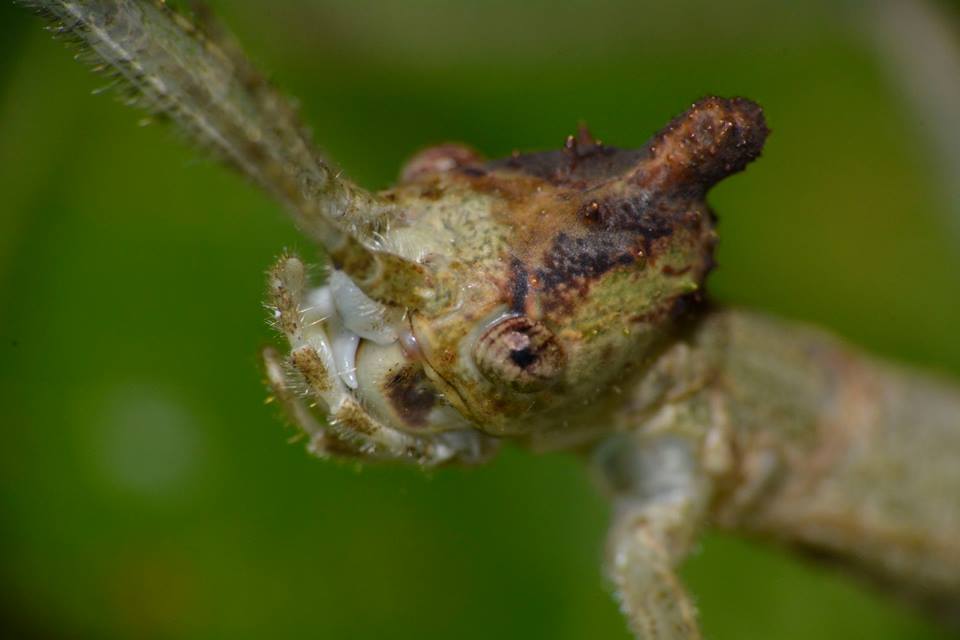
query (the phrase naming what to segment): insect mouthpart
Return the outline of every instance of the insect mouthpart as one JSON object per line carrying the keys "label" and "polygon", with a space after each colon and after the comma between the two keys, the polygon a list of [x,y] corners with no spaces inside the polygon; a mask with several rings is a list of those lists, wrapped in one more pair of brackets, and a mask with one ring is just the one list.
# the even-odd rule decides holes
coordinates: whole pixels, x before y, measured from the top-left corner
{"label": "insect mouthpart", "polygon": [[351,389],[356,390],[358,386],[356,367],[356,355],[362,338],[379,345],[388,345],[397,341],[400,332],[394,323],[399,323],[399,318],[388,318],[390,311],[383,305],[371,299],[362,292],[344,272],[332,269],[326,285],[313,290],[307,294],[307,307],[302,310],[308,324],[320,327],[328,340],[333,356],[334,364],[341,381]]}
{"label": "insect mouthpart", "polygon": [[270,273],[270,283],[274,321],[291,342],[291,357],[295,365],[306,364],[307,372],[301,371],[312,389],[319,394],[332,411],[346,395],[353,396],[359,388],[357,354],[364,340],[384,347],[398,342],[402,320],[401,314],[373,300],[363,293],[345,273],[332,268],[324,285],[309,289],[303,263],[295,257],[284,257]]}
{"label": "insect mouthpart", "polygon": [[[343,271],[331,270],[324,286],[309,288],[303,263],[296,257],[284,256],[269,273],[270,302],[275,326],[286,336],[292,350],[284,361],[273,351],[264,352],[268,379],[276,396],[300,427],[311,436],[310,449],[319,455],[406,458],[425,464],[438,464],[457,457],[466,462],[483,460],[496,448],[452,407],[423,374],[423,362],[408,347],[411,337],[402,311],[370,299]],[[330,427],[319,424],[320,413]]]}

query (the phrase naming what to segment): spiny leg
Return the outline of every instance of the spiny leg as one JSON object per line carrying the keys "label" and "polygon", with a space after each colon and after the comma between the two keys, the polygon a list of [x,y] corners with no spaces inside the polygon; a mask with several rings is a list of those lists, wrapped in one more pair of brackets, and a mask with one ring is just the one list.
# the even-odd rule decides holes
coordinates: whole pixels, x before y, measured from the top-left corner
{"label": "spiny leg", "polygon": [[605,444],[597,455],[607,482],[612,486],[615,502],[615,519],[608,542],[608,572],[623,612],[637,637],[646,640],[695,640],[701,638],[695,606],[676,572],[678,566],[688,553],[702,523],[709,494],[709,484],[699,470],[695,444],[684,438],[666,435],[653,438],[636,438]]}

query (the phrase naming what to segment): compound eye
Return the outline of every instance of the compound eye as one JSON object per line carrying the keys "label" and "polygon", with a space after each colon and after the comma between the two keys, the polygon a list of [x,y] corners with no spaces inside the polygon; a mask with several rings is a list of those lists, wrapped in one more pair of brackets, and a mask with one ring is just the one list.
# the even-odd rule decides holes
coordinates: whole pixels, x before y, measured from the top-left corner
{"label": "compound eye", "polygon": [[508,317],[495,323],[482,334],[474,347],[473,358],[483,375],[493,382],[504,384],[519,392],[533,392],[551,385],[561,377],[566,361],[565,354],[552,332],[544,326],[525,317]]}

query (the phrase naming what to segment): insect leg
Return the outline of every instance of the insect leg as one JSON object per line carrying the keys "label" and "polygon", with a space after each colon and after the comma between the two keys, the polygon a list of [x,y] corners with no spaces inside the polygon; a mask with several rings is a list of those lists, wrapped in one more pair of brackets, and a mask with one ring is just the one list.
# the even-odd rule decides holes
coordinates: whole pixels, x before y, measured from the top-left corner
{"label": "insect leg", "polygon": [[677,436],[659,436],[655,438],[631,438],[626,442],[611,441],[600,447],[599,457],[607,482],[613,485],[615,520],[609,537],[607,567],[623,612],[637,637],[648,640],[691,640],[700,638],[696,610],[676,571],[677,566],[686,556],[702,523],[709,492],[709,484],[699,470],[694,442]]}

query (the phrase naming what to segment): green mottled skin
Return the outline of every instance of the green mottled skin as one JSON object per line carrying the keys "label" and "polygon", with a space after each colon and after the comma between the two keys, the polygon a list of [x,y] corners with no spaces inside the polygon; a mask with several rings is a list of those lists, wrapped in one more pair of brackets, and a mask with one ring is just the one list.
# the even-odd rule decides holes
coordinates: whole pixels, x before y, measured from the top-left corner
{"label": "green mottled skin", "polygon": [[[560,234],[591,243],[599,226],[584,214],[591,204],[605,199],[633,203],[653,192],[628,182],[633,171],[643,171],[643,162],[620,172],[567,182],[546,179],[508,168],[489,169],[477,163],[479,175],[459,169],[422,174],[418,179],[387,194],[407,212],[403,218],[390,227],[383,245],[412,260],[426,261],[443,274],[442,291],[436,302],[412,313],[412,329],[420,342],[429,376],[448,390],[448,398],[479,428],[494,435],[520,435],[557,428],[560,413],[566,421],[583,406],[597,419],[614,383],[635,375],[645,354],[671,330],[663,318],[680,297],[698,290],[708,268],[714,236],[701,191],[685,211],[690,219],[666,221],[670,233],[645,249],[637,247],[635,256],[597,275],[561,275],[562,282],[552,290],[537,278]],[[514,392],[480,375],[469,353],[479,330],[496,317],[518,313],[545,324],[557,338],[567,358],[566,369],[553,386],[535,394]],[[527,273],[528,294],[518,309],[513,299],[518,267]],[[662,159],[653,157],[644,161],[655,167]],[[601,146],[582,155],[603,153]],[[600,260],[608,257],[601,248]]]}
{"label": "green mottled skin", "polygon": [[[374,195],[341,178],[314,149],[294,110],[250,65],[234,42],[213,23],[193,26],[157,0],[23,0],[45,13],[115,74],[144,106],[171,118],[188,135],[277,198],[329,258],[341,289],[315,287],[298,257],[285,255],[269,273],[269,305],[291,353],[265,350],[266,375],[275,397],[321,456],[412,461],[424,465],[483,462],[508,438],[537,450],[574,449],[588,456],[615,505],[607,568],[624,612],[638,638],[699,638],[696,610],[674,571],[705,526],[712,524],[802,548],[836,560],[956,623],[960,614],[960,386],[869,359],[820,331],[704,303],[702,295],[716,238],[706,194],[714,184],[758,158],[768,131],[760,107],[745,99],[706,98],[696,103],[637,151],[604,147],[583,129],[558,152],[527,154],[490,162],[458,144],[428,149],[411,160],[398,187]],[[351,338],[355,352],[332,348]]]}

